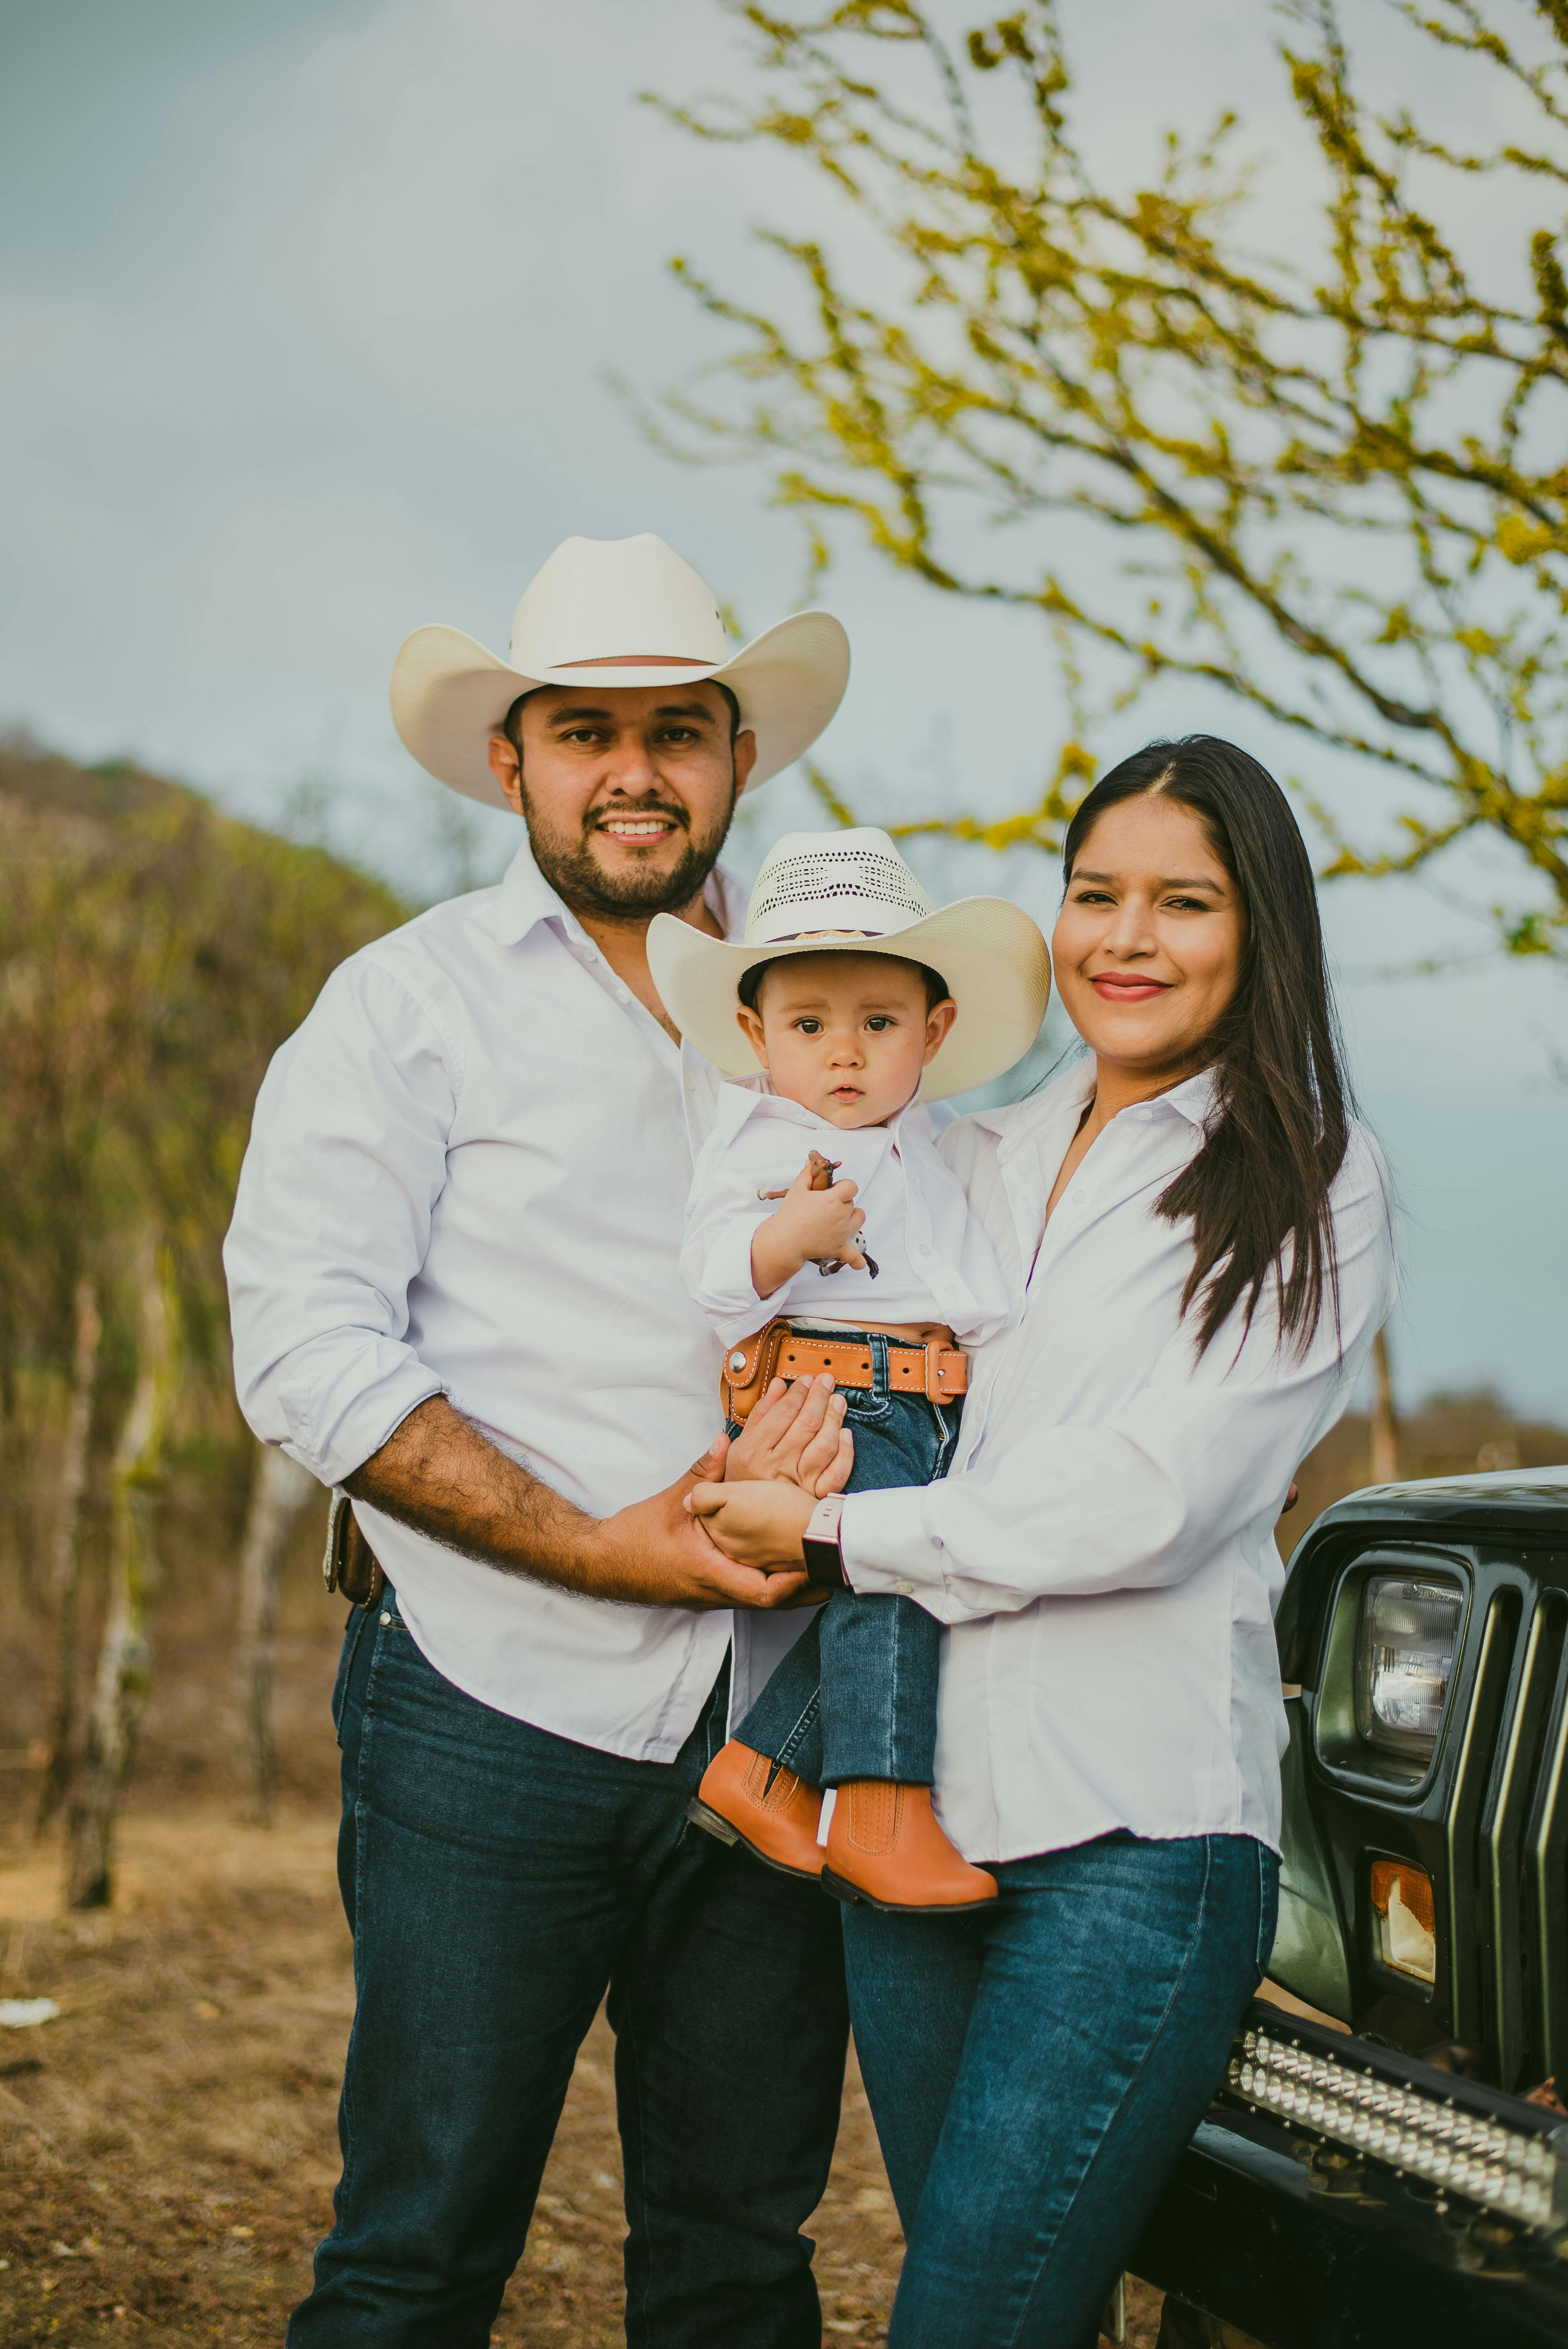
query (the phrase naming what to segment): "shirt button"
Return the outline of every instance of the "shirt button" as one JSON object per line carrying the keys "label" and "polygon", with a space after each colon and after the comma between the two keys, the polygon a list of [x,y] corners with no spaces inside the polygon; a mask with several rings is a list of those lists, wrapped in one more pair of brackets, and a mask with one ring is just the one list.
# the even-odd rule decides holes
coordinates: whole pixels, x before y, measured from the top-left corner
{"label": "shirt button", "polygon": [[1076,1189],[1071,1193],[1071,1197],[1074,1204],[1082,1204],[1087,1196],[1085,1190],[1080,1187]]}
{"label": "shirt button", "polygon": [[913,1585],[906,1580],[900,1580],[895,1585],[895,1590],[898,1595],[905,1597],[913,1596]]}
{"label": "shirt button", "polygon": [[615,990],[615,996],[618,1002],[624,1004],[630,1000],[629,991],[623,987],[617,987]]}

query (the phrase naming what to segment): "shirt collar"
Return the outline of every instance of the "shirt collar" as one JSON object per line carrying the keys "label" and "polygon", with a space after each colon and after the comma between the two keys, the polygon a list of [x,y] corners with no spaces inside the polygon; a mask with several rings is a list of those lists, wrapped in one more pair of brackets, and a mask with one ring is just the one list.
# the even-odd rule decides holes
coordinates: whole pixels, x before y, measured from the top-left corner
{"label": "shirt collar", "polygon": [[[1017,1103],[971,1112],[972,1123],[1017,1147],[1066,1110],[1080,1112],[1094,1089],[1095,1066],[1092,1055],[1087,1054],[1035,1094]],[[1212,1065],[1150,1100],[1144,1107],[1154,1112],[1172,1112],[1205,1131],[1213,1111],[1217,1082],[1215,1069]]]}
{"label": "shirt collar", "polygon": [[[519,945],[541,921],[555,918],[581,936],[581,926],[540,871],[525,836],[500,885],[495,911],[495,935],[502,945]],[[706,884],[705,899],[728,940],[740,935],[744,927],[747,896],[737,878],[717,866]]]}
{"label": "shirt collar", "polygon": [[554,916],[572,920],[567,908],[539,870],[525,835],[499,887],[494,932],[502,945],[519,944],[540,921]]}
{"label": "shirt collar", "polygon": [[[814,1131],[827,1123],[807,1108],[776,1093],[765,1072],[754,1079],[724,1081],[719,1086],[712,1129],[728,1143],[753,1116],[761,1114]],[[929,1114],[918,1101],[913,1101],[886,1121],[882,1130],[888,1133],[896,1147],[906,1121],[914,1133],[929,1135]],[[847,1129],[840,1131],[859,1132],[868,1129]]]}
{"label": "shirt collar", "polygon": [[787,1116],[794,1108],[794,1104],[781,1102],[769,1092],[764,1090],[765,1080],[760,1074],[754,1080],[726,1080],[719,1084],[715,1109],[713,1131],[727,1143],[732,1141],[763,1102]]}
{"label": "shirt collar", "polygon": [[1202,1130],[1206,1130],[1213,1111],[1217,1091],[1217,1072],[1212,1065],[1156,1098],[1150,1105],[1152,1109],[1167,1108],[1176,1112]]}

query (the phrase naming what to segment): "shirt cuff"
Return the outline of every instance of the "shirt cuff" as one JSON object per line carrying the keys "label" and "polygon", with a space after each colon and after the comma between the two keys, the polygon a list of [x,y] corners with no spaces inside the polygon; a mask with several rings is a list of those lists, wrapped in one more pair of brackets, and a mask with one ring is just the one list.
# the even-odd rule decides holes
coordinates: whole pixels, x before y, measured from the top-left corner
{"label": "shirt cuff", "polygon": [[755,1333],[771,1318],[777,1300],[762,1301],[756,1293],[749,1250],[757,1222],[738,1220],[727,1226],[711,1247],[703,1266],[701,1287],[697,1299],[723,1343],[730,1346]]}
{"label": "shirt cuff", "polygon": [[857,1594],[912,1597],[940,1619],[945,1619],[947,1598],[942,1542],[926,1529],[926,1488],[907,1487],[851,1494],[846,1498],[840,1526],[840,1547],[847,1582]]}
{"label": "shirt cuff", "polygon": [[286,1448],[323,1483],[336,1487],[376,1454],[419,1403],[446,1392],[444,1381],[405,1349],[380,1342],[375,1352],[395,1359],[366,1384],[364,1361],[344,1364],[336,1376],[321,1381],[296,1377],[279,1381],[279,1396],[288,1430]]}

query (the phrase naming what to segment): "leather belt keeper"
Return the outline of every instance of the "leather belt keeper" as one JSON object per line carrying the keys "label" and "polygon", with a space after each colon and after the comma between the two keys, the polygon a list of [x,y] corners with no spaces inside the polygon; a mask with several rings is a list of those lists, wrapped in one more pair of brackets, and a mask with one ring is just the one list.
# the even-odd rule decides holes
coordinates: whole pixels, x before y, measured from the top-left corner
{"label": "leather belt keeper", "polygon": [[368,1609],[378,1602],[386,1586],[386,1574],[353,1514],[347,1495],[335,1493],[331,1502],[323,1570],[326,1591],[340,1593],[356,1605]]}
{"label": "leather belt keeper", "polygon": [[[775,1376],[789,1380],[830,1373],[839,1389],[870,1391],[875,1384],[874,1350],[862,1340],[793,1331],[788,1320],[779,1318],[727,1354],[720,1381],[720,1403],[728,1419],[744,1423]],[[891,1392],[919,1394],[934,1403],[957,1402],[966,1392],[969,1363],[963,1350],[933,1343],[923,1347],[887,1340],[889,1385]]]}

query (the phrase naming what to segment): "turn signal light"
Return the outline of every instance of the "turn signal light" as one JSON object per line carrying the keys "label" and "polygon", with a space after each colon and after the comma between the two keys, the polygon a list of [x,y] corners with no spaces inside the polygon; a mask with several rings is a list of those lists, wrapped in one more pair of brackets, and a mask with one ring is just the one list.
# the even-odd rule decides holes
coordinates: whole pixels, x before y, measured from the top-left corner
{"label": "turn signal light", "polygon": [[1377,1954],[1384,1965],[1429,1984],[1436,1979],[1436,1946],[1434,1898],[1430,1879],[1424,1870],[1409,1862],[1378,1857],[1371,1864],[1370,1894],[1377,1942]]}

